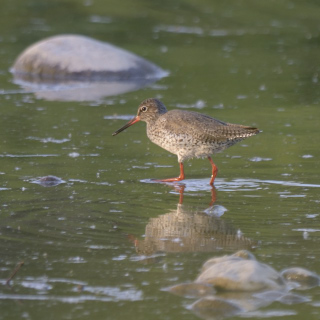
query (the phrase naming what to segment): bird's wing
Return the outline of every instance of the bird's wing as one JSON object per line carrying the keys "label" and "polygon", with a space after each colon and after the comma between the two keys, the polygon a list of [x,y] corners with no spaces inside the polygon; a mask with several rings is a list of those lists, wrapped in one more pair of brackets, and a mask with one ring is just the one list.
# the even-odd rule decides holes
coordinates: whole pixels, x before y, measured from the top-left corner
{"label": "bird's wing", "polygon": [[194,112],[179,110],[173,110],[168,112],[164,115],[166,120],[164,124],[166,131],[178,135],[182,135],[189,134],[193,136],[202,139],[202,141],[214,139],[216,141],[224,141],[245,138],[258,133],[260,131],[256,128],[227,123],[213,118],[209,116]]}

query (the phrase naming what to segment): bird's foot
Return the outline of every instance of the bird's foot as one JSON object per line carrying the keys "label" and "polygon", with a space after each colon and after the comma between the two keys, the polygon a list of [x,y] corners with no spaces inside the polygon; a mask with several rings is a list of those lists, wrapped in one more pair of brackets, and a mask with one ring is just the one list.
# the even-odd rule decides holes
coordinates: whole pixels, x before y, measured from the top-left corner
{"label": "bird's foot", "polygon": [[180,177],[180,176],[175,178],[159,179],[152,179],[153,181],[160,182],[173,182],[180,181],[184,179],[184,177]]}
{"label": "bird's foot", "polygon": [[214,181],[216,177],[216,175],[212,175],[210,180],[210,184],[213,188],[214,184]]}
{"label": "bird's foot", "polygon": [[180,181],[185,179],[183,163],[181,162],[179,162],[180,168],[180,175],[178,177],[174,178],[170,178],[158,180],[154,180],[154,181],[163,182],[175,182]]}

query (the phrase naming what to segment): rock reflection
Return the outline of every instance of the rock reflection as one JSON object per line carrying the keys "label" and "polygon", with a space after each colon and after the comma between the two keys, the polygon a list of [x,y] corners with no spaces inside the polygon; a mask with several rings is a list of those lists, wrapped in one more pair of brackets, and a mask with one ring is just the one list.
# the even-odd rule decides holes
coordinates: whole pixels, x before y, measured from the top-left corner
{"label": "rock reflection", "polygon": [[[219,215],[215,216],[215,212],[221,212],[220,206],[215,206],[216,191],[213,187],[212,191],[211,200],[209,208],[202,210],[189,206],[183,204],[184,186],[178,186],[180,195],[179,202],[176,209],[171,210],[167,213],[150,219],[145,228],[145,237],[142,241],[130,236],[130,240],[134,243],[137,253],[143,255],[150,255],[160,251],[165,252],[214,252],[222,248],[232,250],[255,247],[254,241],[239,234],[236,228],[226,221],[220,218]],[[209,212],[213,214],[205,213]]]}
{"label": "rock reflection", "polygon": [[40,82],[42,83],[30,82],[15,78],[14,82],[22,87],[25,91],[34,93],[37,98],[49,101],[98,101],[106,97],[122,94],[140,89],[155,82],[158,79],[147,79],[131,81],[101,81],[85,82],[67,81],[58,83]]}

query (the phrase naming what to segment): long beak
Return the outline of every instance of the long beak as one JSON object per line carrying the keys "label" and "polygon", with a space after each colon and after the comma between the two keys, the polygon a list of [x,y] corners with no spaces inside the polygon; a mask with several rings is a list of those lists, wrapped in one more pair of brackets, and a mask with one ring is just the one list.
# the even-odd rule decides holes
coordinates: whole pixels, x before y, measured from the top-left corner
{"label": "long beak", "polygon": [[114,136],[121,132],[132,125],[139,121],[140,121],[140,117],[138,116],[137,116],[131,120],[126,124],[122,127],[113,133],[112,136]]}

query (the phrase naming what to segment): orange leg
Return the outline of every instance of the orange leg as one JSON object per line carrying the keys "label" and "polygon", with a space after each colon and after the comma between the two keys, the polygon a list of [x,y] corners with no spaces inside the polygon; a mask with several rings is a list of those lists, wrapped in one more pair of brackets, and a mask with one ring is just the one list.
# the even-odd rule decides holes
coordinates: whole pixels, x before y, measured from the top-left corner
{"label": "orange leg", "polygon": [[212,166],[212,173],[210,183],[211,186],[213,186],[215,178],[216,178],[218,171],[217,167],[216,166],[210,156],[209,155],[208,159],[210,162]]}
{"label": "orange leg", "polygon": [[164,179],[158,180],[156,181],[167,182],[171,182],[180,181],[184,179],[185,179],[184,170],[183,163],[181,162],[179,163],[180,167],[180,173],[179,177],[173,178]]}

